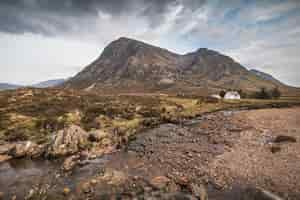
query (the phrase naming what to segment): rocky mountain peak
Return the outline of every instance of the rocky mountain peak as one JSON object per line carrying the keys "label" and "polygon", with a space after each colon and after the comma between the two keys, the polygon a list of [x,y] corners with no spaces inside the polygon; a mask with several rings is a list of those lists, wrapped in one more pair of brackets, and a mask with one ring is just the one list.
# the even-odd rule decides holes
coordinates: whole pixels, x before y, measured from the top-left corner
{"label": "rocky mountain peak", "polygon": [[122,59],[123,62],[125,62],[124,59],[134,56],[140,53],[147,54],[144,52],[151,52],[151,48],[152,49],[156,48],[152,46],[136,40],[124,37],[122,37],[110,43],[104,50],[101,56],[101,58],[105,58],[105,59],[113,57],[116,58]]}
{"label": "rocky mountain peak", "polygon": [[244,67],[231,58],[216,51],[205,48],[201,48],[194,52],[183,55],[174,53],[162,48],[158,47],[139,41],[125,37],[121,37],[108,45],[104,50],[100,57],[65,84],[69,87],[81,88],[83,89],[90,88],[109,87],[118,88],[121,90],[125,88],[132,90],[136,88],[141,88],[141,92],[150,88],[153,91],[169,88],[185,87],[189,88],[202,87],[209,89],[230,88],[255,90],[263,86],[267,88],[274,87],[274,83],[264,80],[260,77],[250,72]]}

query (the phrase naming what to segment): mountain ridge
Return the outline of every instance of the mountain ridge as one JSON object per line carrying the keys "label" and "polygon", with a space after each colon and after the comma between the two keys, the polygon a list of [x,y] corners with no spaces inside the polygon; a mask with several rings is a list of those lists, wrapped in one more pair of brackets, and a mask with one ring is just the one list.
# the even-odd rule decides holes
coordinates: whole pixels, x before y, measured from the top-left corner
{"label": "mountain ridge", "polygon": [[0,83],[0,91],[3,90],[7,90],[16,89],[20,87],[23,87],[21,86],[16,84],[4,83]]}
{"label": "mountain ridge", "polygon": [[44,88],[55,87],[60,85],[64,83],[67,79],[50,79],[52,80],[43,81],[35,84],[29,85],[21,85],[6,83],[0,83],[0,91],[3,90],[9,90],[21,88],[26,87],[40,88]]}
{"label": "mountain ridge", "polygon": [[272,75],[261,71],[256,69],[252,69],[250,70],[249,71],[261,77],[266,80],[277,82],[282,83],[280,84],[285,84],[283,83],[277,79]]}
{"label": "mountain ridge", "polygon": [[241,89],[249,91],[254,91],[263,87],[267,88],[282,87],[286,87],[279,82],[272,82],[252,73],[243,66],[230,57],[213,50],[205,48],[200,48],[196,51],[184,54],[178,54],[162,48],[133,39],[122,37],[106,46],[100,56],[93,62],[64,84],[65,87],[70,88],[93,90],[110,91],[114,89],[121,91],[141,92],[146,91],[154,92],[182,91],[199,90],[216,91],[222,89]]}
{"label": "mountain ridge", "polygon": [[36,84],[31,85],[31,87],[40,88],[45,88],[59,86],[59,85],[64,83],[67,79],[50,79],[52,80],[43,81]]}

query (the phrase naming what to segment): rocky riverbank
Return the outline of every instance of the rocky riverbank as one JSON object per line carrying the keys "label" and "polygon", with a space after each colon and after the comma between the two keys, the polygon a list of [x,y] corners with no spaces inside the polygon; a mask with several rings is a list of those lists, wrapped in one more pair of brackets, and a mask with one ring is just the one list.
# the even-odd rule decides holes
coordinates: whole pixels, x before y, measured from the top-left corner
{"label": "rocky riverbank", "polygon": [[[86,132],[77,126],[69,126],[55,135],[47,146],[43,146],[30,142],[26,142],[2,145],[0,153],[11,160],[0,164],[0,186],[2,199],[76,199],[108,199],[122,197],[122,199],[214,199],[218,200],[227,199],[300,199],[299,154],[300,108],[288,108],[286,109],[269,109],[249,111],[224,111],[208,114],[180,125],[172,124],[164,124],[152,129],[139,133],[124,147],[120,148],[110,145],[108,136],[103,132]],[[36,159],[42,156],[53,160]],[[65,159],[61,159],[62,154]]]}

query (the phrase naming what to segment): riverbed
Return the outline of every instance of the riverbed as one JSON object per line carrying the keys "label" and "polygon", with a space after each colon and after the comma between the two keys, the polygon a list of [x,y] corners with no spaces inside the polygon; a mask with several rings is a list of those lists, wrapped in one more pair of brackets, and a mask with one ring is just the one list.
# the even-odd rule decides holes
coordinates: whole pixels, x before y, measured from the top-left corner
{"label": "riverbed", "polygon": [[[5,199],[11,199],[14,195],[18,200],[26,197],[52,199],[108,199],[112,196],[128,199],[136,198],[169,199],[176,199],[182,197],[191,200],[204,191],[196,192],[190,187],[195,185],[204,187],[209,199],[223,200],[228,199],[242,199],[245,194],[250,191],[247,198],[251,200],[251,188],[259,187],[268,190],[281,197],[292,199],[300,199],[300,147],[299,143],[300,139],[300,108],[288,108],[286,109],[269,109],[249,111],[222,111],[204,115],[181,124],[163,124],[155,128],[140,133],[124,148],[118,151],[93,160],[89,160],[77,166],[71,172],[65,173],[61,169],[62,160],[35,160],[25,159],[13,160],[0,164],[0,190],[3,194]],[[275,154],[270,151],[270,145],[268,141],[280,134],[284,134],[295,137],[298,142],[280,144],[280,151]],[[107,178],[106,171],[113,172]]]}

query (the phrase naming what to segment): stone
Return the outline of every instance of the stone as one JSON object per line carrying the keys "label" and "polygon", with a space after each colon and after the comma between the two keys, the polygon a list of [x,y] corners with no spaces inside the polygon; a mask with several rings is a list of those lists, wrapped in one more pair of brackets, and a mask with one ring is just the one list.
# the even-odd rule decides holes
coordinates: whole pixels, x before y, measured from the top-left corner
{"label": "stone", "polygon": [[270,146],[270,150],[272,153],[276,153],[280,151],[281,151],[281,147],[278,145],[272,145]]}
{"label": "stone", "polygon": [[106,132],[101,130],[94,130],[90,132],[89,131],[89,135],[88,137],[89,141],[94,142],[98,142],[105,138],[106,138],[110,135]]}
{"label": "stone", "polygon": [[96,185],[98,181],[96,179],[92,179],[90,182],[91,184],[95,186]]}
{"label": "stone", "polygon": [[34,189],[30,189],[26,197],[24,198],[27,199],[32,199],[33,198],[35,194],[35,190]]}
{"label": "stone", "polygon": [[244,193],[242,197],[242,200],[258,200],[256,199],[263,200],[283,200],[282,198],[276,195],[271,192],[261,188],[247,188]]}
{"label": "stone", "polygon": [[70,155],[78,152],[86,147],[88,143],[88,133],[86,132],[78,126],[74,125],[70,125],[70,126],[65,128],[65,129],[58,131],[58,132],[54,137],[48,149],[48,155],[51,156],[56,157]]}
{"label": "stone", "polygon": [[62,169],[65,171],[69,171],[71,170],[78,164],[80,156],[78,155],[75,155],[71,156],[65,159],[64,164],[63,162]]}
{"label": "stone", "polygon": [[32,144],[29,140],[28,142],[21,142],[15,145],[15,146],[11,151],[9,154],[13,157],[16,158],[24,157],[26,156],[28,151]]}
{"label": "stone", "polygon": [[0,200],[4,200],[4,193],[2,192],[0,192]]}
{"label": "stone", "polygon": [[283,135],[280,135],[276,136],[273,142],[276,143],[290,142],[293,143],[297,142],[296,138],[292,136]]}
{"label": "stone", "polygon": [[126,175],[121,171],[118,171],[110,168],[106,168],[104,172],[103,177],[101,177],[101,179],[111,185],[120,185],[124,183],[127,179]]}
{"label": "stone", "polygon": [[82,191],[85,193],[91,193],[92,191],[92,190],[91,186],[89,182],[87,182],[83,184],[82,187]]}
{"label": "stone", "polygon": [[150,184],[156,188],[158,189],[162,189],[166,187],[167,187],[167,186],[170,181],[170,179],[164,176],[156,176],[158,177],[153,177],[155,178],[151,179]]}
{"label": "stone", "polygon": [[208,197],[207,192],[204,186],[205,185],[200,184],[202,185],[191,184],[190,187],[192,193],[201,200],[208,200]]}
{"label": "stone", "polygon": [[0,154],[3,154],[1,155],[6,154],[7,154],[12,151],[13,148],[15,148],[15,143],[10,144],[12,143],[8,143],[6,144],[2,144],[0,147]]}
{"label": "stone", "polygon": [[40,156],[43,152],[43,147],[42,145],[38,145],[35,143],[30,141],[26,141],[24,142],[19,142],[15,144],[14,148],[12,148],[8,155],[12,156],[14,158],[31,157],[36,157]]}
{"label": "stone", "polygon": [[140,112],[141,111],[143,107],[141,106],[137,106],[135,109],[136,112]]}
{"label": "stone", "polygon": [[188,178],[183,176],[183,177],[178,178],[178,180],[176,180],[176,183],[182,187],[188,187],[189,183],[189,182]]}
{"label": "stone", "polygon": [[36,158],[42,156],[44,154],[45,150],[45,146],[43,145],[38,145],[34,143],[32,143],[32,144],[29,148],[27,152],[27,156],[32,158]]}
{"label": "stone", "polygon": [[0,155],[0,163],[10,160],[12,157],[8,155]]}
{"label": "stone", "polygon": [[70,188],[66,187],[63,189],[63,193],[66,197],[69,193],[70,194],[71,191]]}
{"label": "stone", "polygon": [[197,199],[190,195],[186,194],[182,192],[176,192],[174,193],[166,193],[162,194],[160,198],[158,199],[169,200],[197,200]]}

